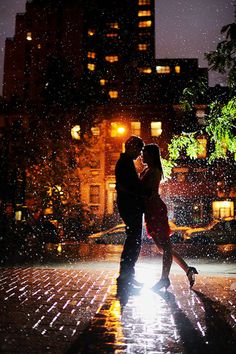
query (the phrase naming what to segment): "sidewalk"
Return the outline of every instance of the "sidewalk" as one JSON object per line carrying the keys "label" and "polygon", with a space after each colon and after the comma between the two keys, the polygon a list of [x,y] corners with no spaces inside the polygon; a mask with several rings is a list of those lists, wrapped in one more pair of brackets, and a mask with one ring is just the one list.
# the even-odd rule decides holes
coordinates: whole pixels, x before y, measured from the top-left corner
{"label": "sidewalk", "polygon": [[230,354],[235,352],[236,336],[236,278],[197,276],[197,282],[194,289],[190,291],[184,275],[174,274],[170,277],[172,284],[167,293],[163,292],[155,293],[149,289],[156,282],[156,274],[152,271],[147,275],[147,269],[140,266],[137,273],[138,279],[145,282],[145,286],[138,295],[130,296],[125,306],[121,306],[119,301],[115,296],[116,289],[114,282],[116,275],[116,270],[96,270],[96,264],[94,270],[53,268],[2,268],[0,278],[0,299],[1,303],[0,312],[1,321],[0,330],[0,352],[9,354],[22,353],[42,354],[47,353],[53,354],[112,353],[148,353],[152,354],[163,353],[219,353]]}

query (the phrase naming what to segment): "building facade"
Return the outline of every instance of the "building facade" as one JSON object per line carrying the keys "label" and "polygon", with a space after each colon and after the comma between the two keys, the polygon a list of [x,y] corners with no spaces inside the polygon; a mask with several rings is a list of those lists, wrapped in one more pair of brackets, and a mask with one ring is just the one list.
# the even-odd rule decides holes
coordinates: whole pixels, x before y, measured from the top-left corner
{"label": "building facade", "polygon": [[[108,0],[68,1],[45,0],[27,0],[25,13],[16,15],[15,37],[6,39],[3,96],[7,102],[21,102],[22,111],[18,115],[18,120],[23,120],[26,128],[36,119],[33,108],[28,114],[25,108],[32,104],[40,112],[49,111],[48,106],[54,108],[41,119],[56,121],[57,115],[61,115],[66,122],[66,128],[71,129],[75,142],[83,131],[91,132],[95,139],[93,163],[86,167],[77,167],[80,178],[80,199],[89,207],[91,212],[100,217],[116,215],[116,198],[114,168],[125,141],[131,134],[140,135],[147,143],[154,142],[159,143],[163,157],[167,157],[168,145],[173,134],[196,129],[204,118],[207,106],[203,99],[191,114],[184,113],[179,105],[179,100],[183,89],[196,80],[208,83],[207,69],[199,68],[197,59],[155,59],[155,0]],[[211,172],[204,161],[207,155],[202,155],[195,162],[182,160],[173,172],[173,179],[162,187],[163,198],[167,201],[171,218],[177,220],[179,224],[208,222],[212,217],[232,216],[232,201],[229,194],[218,195],[217,184],[224,180]],[[212,204],[218,201],[230,201],[228,209],[220,212],[220,204]],[[7,114],[8,125],[13,122],[12,113]],[[202,144],[207,144],[202,136]],[[205,182],[209,178],[209,186]]]}

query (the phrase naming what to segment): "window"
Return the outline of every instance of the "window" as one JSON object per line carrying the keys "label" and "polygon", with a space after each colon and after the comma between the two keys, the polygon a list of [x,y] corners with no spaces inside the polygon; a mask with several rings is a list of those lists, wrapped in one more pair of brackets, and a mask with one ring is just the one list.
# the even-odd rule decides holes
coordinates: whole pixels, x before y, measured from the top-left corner
{"label": "window", "polygon": [[95,64],[89,63],[88,63],[87,67],[90,71],[94,71],[95,69]]}
{"label": "window", "polygon": [[229,201],[226,200],[222,201],[213,201],[213,217],[215,218],[219,218],[230,217],[234,216],[234,203],[233,201]]}
{"label": "window", "polygon": [[149,10],[142,10],[138,11],[138,17],[151,16],[151,11]]}
{"label": "window", "polygon": [[151,27],[152,23],[152,21],[150,20],[146,21],[140,21],[138,27],[140,28]]}
{"label": "window", "polygon": [[100,186],[98,185],[90,185],[90,192],[89,199],[91,204],[99,204],[100,202]]}
{"label": "window", "polygon": [[95,30],[93,29],[89,29],[88,32],[88,36],[92,36],[95,35]]}
{"label": "window", "polygon": [[112,23],[109,24],[110,28],[117,29],[119,29],[119,24],[116,22]]}
{"label": "window", "polygon": [[141,51],[146,51],[148,49],[148,45],[146,44],[138,44],[138,50]]}
{"label": "window", "polygon": [[137,122],[131,122],[131,134],[134,135],[140,135],[141,129],[141,123],[136,121]]}
{"label": "window", "polygon": [[202,148],[202,152],[197,155],[197,158],[206,158],[207,154],[207,139],[204,137],[200,138],[197,138],[198,141]]}
{"label": "window", "polygon": [[139,0],[138,3],[138,5],[150,5],[150,0]]}
{"label": "window", "polygon": [[119,61],[118,60],[118,56],[112,55],[114,56],[105,56],[105,60],[112,63],[115,62]]}
{"label": "window", "polygon": [[116,33],[110,33],[106,34],[106,37],[109,38],[113,38],[118,37],[118,34]]}
{"label": "window", "polygon": [[111,137],[116,137],[123,136],[126,132],[126,128],[122,123],[116,122],[111,122],[110,129],[111,127],[111,132],[110,130]]}
{"label": "window", "polygon": [[75,125],[71,130],[71,134],[72,138],[76,140],[80,140],[80,129],[81,131],[80,125]]}
{"label": "window", "polygon": [[110,98],[114,99],[118,98],[118,91],[114,91],[113,90],[109,91],[109,94]]}
{"label": "window", "polygon": [[179,74],[181,70],[180,71],[180,66],[176,65],[178,66],[175,66],[175,73]]}
{"label": "window", "polygon": [[91,131],[94,137],[95,136],[100,136],[100,128],[98,127],[93,127],[92,126]]}
{"label": "window", "polygon": [[151,122],[151,136],[155,136],[157,137],[161,135],[162,131],[162,122]]}
{"label": "window", "polygon": [[88,52],[87,55],[88,59],[89,58],[95,59],[96,55],[96,53],[94,52]]}
{"label": "window", "polygon": [[144,67],[142,68],[138,68],[138,71],[141,73],[149,74],[152,73],[152,69],[148,67]]}
{"label": "window", "polygon": [[32,32],[27,32],[26,39],[29,41],[33,40],[32,39]]}
{"label": "window", "polygon": [[104,79],[100,79],[100,85],[103,86],[105,85],[107,81]]}
{"label": "window", "polygon": [[168,66],[156,66],[156,70],[158,74],[169,74],[170,72],[170,67]]}

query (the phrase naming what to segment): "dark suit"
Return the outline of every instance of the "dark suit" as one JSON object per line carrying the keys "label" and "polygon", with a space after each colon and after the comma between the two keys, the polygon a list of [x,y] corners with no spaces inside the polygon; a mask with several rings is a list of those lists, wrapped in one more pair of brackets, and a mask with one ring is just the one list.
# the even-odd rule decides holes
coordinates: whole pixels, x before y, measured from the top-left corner
{"label": "dark suit", "polygon": [[141,249],[142,233],[142,220],[144,209],[143,193],[142,186],[135,168],[133,160],[130,156],[125,153],[121,153],[119,160],[117,162],[115,170],[116,179],[117,201],[118,209],[121,217],[126,225],[126,235],[127,235],[120,261],[120,274],[117,280],[118,285],[124,280],[129,282],[134,277],[135,269],[135,264],[138,258]]}

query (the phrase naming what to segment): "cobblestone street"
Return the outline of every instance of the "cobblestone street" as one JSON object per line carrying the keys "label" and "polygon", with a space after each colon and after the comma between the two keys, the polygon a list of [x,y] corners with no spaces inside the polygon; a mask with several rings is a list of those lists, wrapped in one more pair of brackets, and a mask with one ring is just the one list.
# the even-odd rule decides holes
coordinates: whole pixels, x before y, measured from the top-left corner
{"label": "cobblestone street", "polygon": [[0,297],[2,305],[0,310],[1,320],[1,353],[68,354],[77,353],[156,353],[234,353],[236,341],[235,335],[236,323],[236,278],[199,275],[194,290],[189,290],[185,275],[172,273],[171,279],[171,286],[168,292],[155,293],[149,289],[156,281],[157,275],[153,270],[149,271],[142,263],[138,266],[137,275],[139,280],[144,281],[145,285],[140,292],[129,297],[126,304],[122,304],[115,296],[116,291],[115,278],[117,274],[116,270],[110,269],[82,269],[44,268],[26,267],[2,268],[0,279]]}

